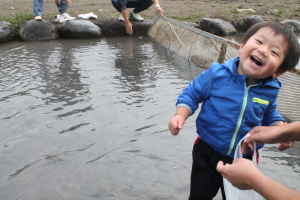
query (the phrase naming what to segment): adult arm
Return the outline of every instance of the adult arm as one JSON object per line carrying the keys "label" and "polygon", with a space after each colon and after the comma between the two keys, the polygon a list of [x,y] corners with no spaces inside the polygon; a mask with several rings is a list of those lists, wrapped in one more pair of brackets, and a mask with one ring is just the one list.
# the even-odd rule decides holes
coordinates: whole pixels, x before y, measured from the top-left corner
{"label": "adult arm", "polygon": [[127,9],[123,9],[125,10],[122,10],[122,15],[124,19],[124,21],[126,28],[126,32],[130,35],[134,34],[133,33],[132,24],[130,23],[128,14]]}
{"label": "adult arm", "polygon": [[261,143],[266,143],[271,144],[276,143],[280,143],[292,140],[293,141],[300,141],[300,122],[294,122],[296,123],[292,123],[280,126],[272,126],[270,127],[258,126],[249,131],[250,136],[243,141],[250,144],[253,140],[254,141]]}
{"label": "adult arm", "polygon": [[269,144],[280,143],[278,150],[282,151],[288,148],[293,146],[294,142],[292,141],[300,141],[300,122],[294,122],[296,123],[292,123],[279,126],[257,126],[248,132],[249,136],[249,137],[245,139],[243,144],[242,145],[242,152],[245,153],[247,152],[249,148],[253,150],[253,148],[252,141],[256,141],[258,143],[265,143]]}
{"label": "adult arm", "polygon": [[269,200],[296,200],[300,199],[300,193],[292,190],[274,181],[266,176],[261,172],[257,168],[253,163],[253,162],[247,159],[242,158],[238,159],[234,159],[233,164],[229,164],[223,165],[225,164],[220,160],[217,166],[217,171],[221,173],[223,177],[227,179],[234,186],[240,189],[244,190],[249,189],[253,189],[266,199]]}

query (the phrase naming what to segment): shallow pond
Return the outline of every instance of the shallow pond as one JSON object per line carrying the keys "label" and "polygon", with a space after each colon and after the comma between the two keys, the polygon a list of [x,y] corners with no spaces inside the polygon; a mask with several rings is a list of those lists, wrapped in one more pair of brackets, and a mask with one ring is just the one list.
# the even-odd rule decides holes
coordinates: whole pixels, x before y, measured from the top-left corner
{"label": "shallow pond", "polygon": [[[95,40],[61,40],[37,43],[12,42],[0,45],[0,121],[1,125],[0,142],[0,200],[67,199],[155,199],[177,200],[187,199],[189,191],[189,181],[191,165],[191,153],[193,141],[196,137],[194,122],[196,115],[191,117],[180,134],[175,137],[170,134],[167,127],[168,122],[175,112],[175,102],[177,96],[187,84],[203,70],[170,52],[147,37],[120,37]],[[272,144],[261,151],[261,169],[270,177],[293,189],[299,190],[299,143],[295,147],[284,153],[278,153]]]}

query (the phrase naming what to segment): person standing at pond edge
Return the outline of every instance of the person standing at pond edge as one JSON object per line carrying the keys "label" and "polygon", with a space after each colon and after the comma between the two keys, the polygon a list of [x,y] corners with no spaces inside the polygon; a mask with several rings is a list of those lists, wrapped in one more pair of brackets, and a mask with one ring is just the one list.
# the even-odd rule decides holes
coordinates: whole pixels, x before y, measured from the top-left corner
{"label": "person standing at pond edge", "polygon": [[[111,0],[112,3],[116,10],[122,14],[118,17],[120,21],[124,21],[126,27],[126,31],[129,35],[133,35],[133,30],[132,25],[129,20],[129,18],[132,19],[139,21],[143,21],[144,20],[140,15],[139,13],[147,9],[152,5],[154,4],[156,11],[159,15],[163,15],[163,10],[160,6],[158,0]],[[128,13],[130,14],[128,16],[127,8],[134,8],[132,12]]]}
{"label": "person standing at pond edge", "polygon": [[[188,85],[177,99],[175,116],[169,121],[169,129],[172,135],[178,135],[188,117],[193,114],[197,110],[200,103],[202,103],[201,109],[196,121],[197,132],[198,136],[194,144],[193,151],[193,161],[191,175],[190,200],[210,200],[214,198],[221,186],[223,199],[226,199],[223,186],[223,180],[222,175],[215,169],[220,160],[225,163],[232,163],[236,146],[240,139],[244,137],[254,126],[261,126],[284,125],[285,121],[276,109],[277,101],[276,101],[281,85],[277,77],[286,71],[294,69],[299,60],[300,54],[300,48],[296,35],[286,26],[283,23],[263,21],[252,26],[246,33],[241,43],[239,53],[239,57],[228,60],[222,64],[217,63],[213,63],[210,68],[202,73]],[[252,152],[248,151],[243,157],[250,159],[252,158]],[[259,144],[256,149],[262,148],[263,144]]]}
{"label": "person standing at pond edge", "polygon": [[[68,13],[66,13],[68,6],[71,2],[71,0],[55,0],[55,4],[57,5],[58,10],[60,14],[55,16],[54,19],[55,22],[62,23],[69,20],[74,20],[75,18],[70,16]],[[36,20],[42,20],[44,0],[34,0],[33,5],[33,14]]]}

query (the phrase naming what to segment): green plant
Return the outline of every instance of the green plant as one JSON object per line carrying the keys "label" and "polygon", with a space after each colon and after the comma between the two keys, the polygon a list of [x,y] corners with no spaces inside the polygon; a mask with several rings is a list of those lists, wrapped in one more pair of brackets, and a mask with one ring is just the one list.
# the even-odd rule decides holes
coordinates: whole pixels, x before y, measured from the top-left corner
{"label": "green plant", "polygon": [[32,14],[26,13],[28,14],[14,14],[10,16],[6,17],[0,17],[0,21],[5,21],[11,23],[15,30],[15,35],[17,36],[21,25],[26,22],[32,19],[33,19],[33,18]]}
{"label": "green plant", "polygon": [[141,16],[145,19],[151,19],[151,17],[152,16],[148,15],[141,13]]}
{"label": "green plant", "polygon": [[190,22],[197,21],[200,19],[198,18],[205,15],[203,13],[199,13],[197,14],[188,15],[174,16],[175,15],[171,16],[173,15],[169,16],[171,15],[166,16],[168,17],[175,20],[182,21],[188,21]]}

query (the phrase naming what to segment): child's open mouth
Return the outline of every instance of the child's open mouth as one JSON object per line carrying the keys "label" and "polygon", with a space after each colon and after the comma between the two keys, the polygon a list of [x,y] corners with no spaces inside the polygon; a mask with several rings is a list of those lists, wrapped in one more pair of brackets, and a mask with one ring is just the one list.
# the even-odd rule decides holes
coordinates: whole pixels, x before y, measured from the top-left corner
{"label": "child's open mouth", "polygon": [[260,62],[262,61],[259,61],[256,57],[252,56],[250,56],[251,61],[257,65],[260,66],[264,65]]}

